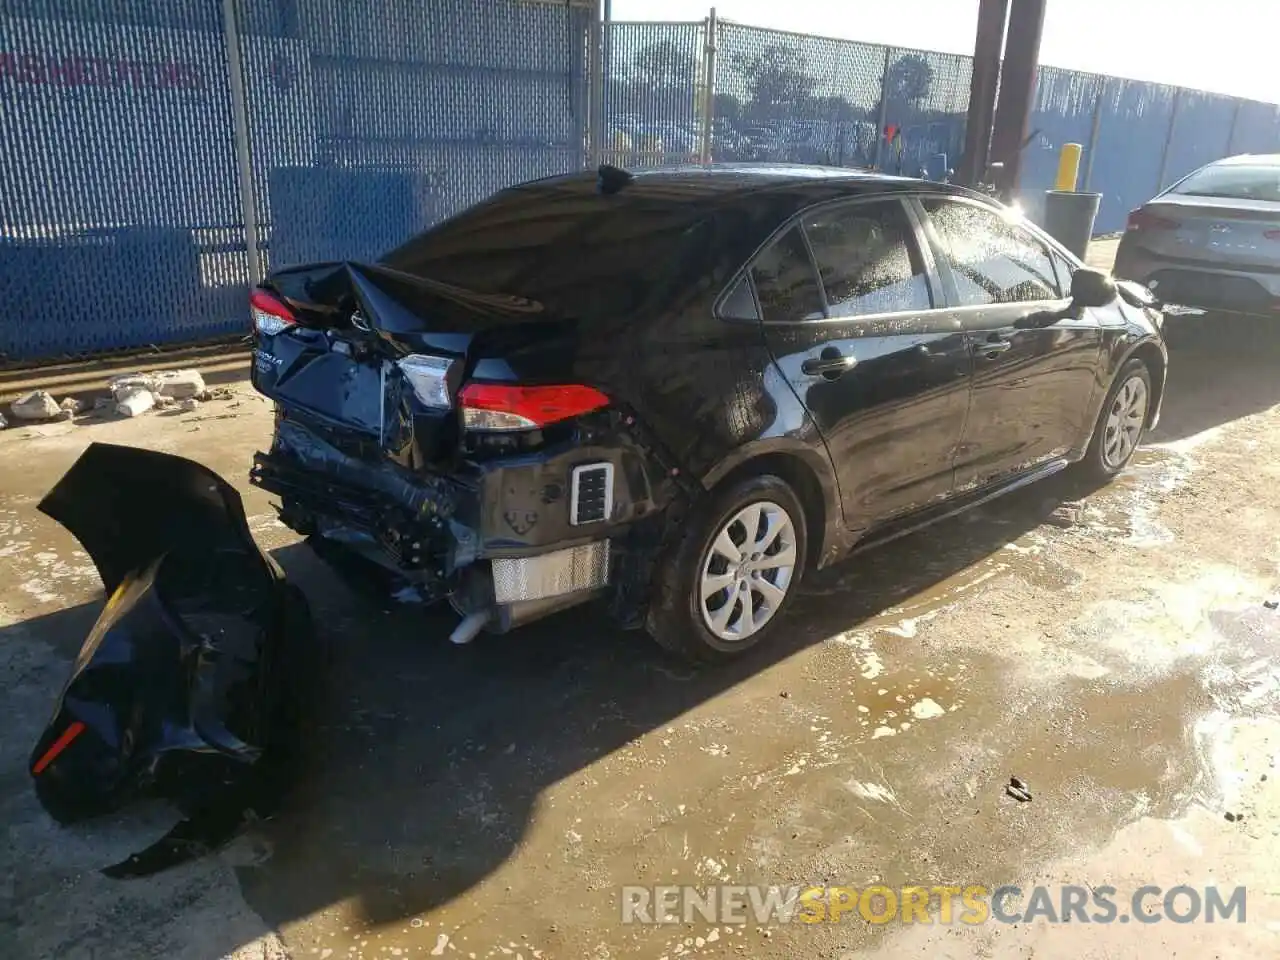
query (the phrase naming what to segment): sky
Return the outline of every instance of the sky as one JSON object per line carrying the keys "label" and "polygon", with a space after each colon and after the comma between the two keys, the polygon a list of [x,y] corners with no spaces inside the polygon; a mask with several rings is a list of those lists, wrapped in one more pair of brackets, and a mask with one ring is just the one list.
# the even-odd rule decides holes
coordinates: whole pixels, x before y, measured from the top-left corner
{"label": "sky", "polygon": [[[1043,64],[1184,86],[1280,103],[1280,70],[1276,65],[1280,18],[1279,0],[1048,0],[1040,57]],[[965,54],[973,53],[978,4],[976,0],[713,0],[719,17],[745,24],[861,41]],[[612,0],[612,19],[623,21],[699,21],[707,16],[711,0]]]}

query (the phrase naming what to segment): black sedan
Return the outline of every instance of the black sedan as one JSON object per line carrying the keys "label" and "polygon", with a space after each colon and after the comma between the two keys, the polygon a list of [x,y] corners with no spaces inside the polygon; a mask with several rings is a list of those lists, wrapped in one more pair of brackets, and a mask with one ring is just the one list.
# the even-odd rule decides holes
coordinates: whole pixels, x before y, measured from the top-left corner
{"label": "black sedan", "polygon": [[591,599],[603,599],[626,626],[645,627],[661,645],[699,661],[728,658],[768,639],[808,568],[818,567],[1073,465],[1102,480],[1122,470],[1159,413],[1168,364],[1155,303],[1144,290],[1093,271],[1017,215],[979,195],[941,183],[813,167],[708,167],[631,172],[607,167],[513,186],[410,240],[375,263],[329,263],[280,269],[252,294],[255,386],[278,405],[274,442],[254,463],[253,481],[280,496],[282,520],[324,549],[360,553],[426,599],[449,599],[462,617],[451,639],[461,643]]}

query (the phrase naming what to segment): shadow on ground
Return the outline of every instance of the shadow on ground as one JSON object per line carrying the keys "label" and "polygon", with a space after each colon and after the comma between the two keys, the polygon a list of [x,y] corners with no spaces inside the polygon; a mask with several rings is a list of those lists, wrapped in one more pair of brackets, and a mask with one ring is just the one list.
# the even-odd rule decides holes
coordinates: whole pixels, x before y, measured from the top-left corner
{"label": "shadow on ground", "polygon": [[806,646],[853,627],[968,567],[1042,522],[1063,498],[1080,494],[1068,478],[1056,478],[992,507],[882,548],[874,564],[851,563],[813,575],[792,611],[787,634],[728,667],[698,672],[664,656],[644,633],[622,633],[593,610],[557,616],[508,637],[483,637],[467,648],[444,642],[457,617],[446,609],[397,608],[389,612],[349,595],[303,544],[278,552],[277,559],[313,599],[335,652],[332,724],[317,733],[322,758],[290,811],[270,828],[274,852],[269,862],[240,871],[247,902],[270,924],[278,925],[350,899],[368,922],[383,923],[420,913],[461,895],[505,861],[519,844],[541,791]]}
{"label": "shadow on ground", "polygon": [[1275,406],[1280,400],[1280,319],[1210,315],[1202,317],[1171,317],[1165,326],[1170,356],[1170,371],[1161,424],[1156,439],[1177,440]]}

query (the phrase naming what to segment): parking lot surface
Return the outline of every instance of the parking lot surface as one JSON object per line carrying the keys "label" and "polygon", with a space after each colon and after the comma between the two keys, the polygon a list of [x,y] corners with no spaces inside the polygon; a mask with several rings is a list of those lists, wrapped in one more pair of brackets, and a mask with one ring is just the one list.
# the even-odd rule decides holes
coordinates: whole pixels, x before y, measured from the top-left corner
{"label": "parking lot surface", "polygon": [[[350,589],[276,521],[267,496],[246,486],[251,455],[270,437],[270,408],[245,385],[193,412],[13,428],[0,433],[0,804],[7,839],[0,880],[7,958],[413,957],[652,958],[907,956],[1267,956],[1275,953],[1280,821],[1280,612],[1267,605],[1280,591],[1280,332],[1261,323],[1210,317],[1174,326],[1164,420],[1129,473],[1104,490],[1084,491],[1063,476],[808,578],[781,641],[726,669],[695,671],[667,658],[641,633],[621,633],[595,613],[575,611],[513,634],[454,648],[444,639],[457,620],[449,610],[391,603]],[[79,546],[34,505],[92,440],[149,446],[205,462],[243,490],[252,530],[309,596],[333,663],[308,774],[284,812],[216,855],[145,881],[114,882],[96,872],[154,840],[175,817],[163,804],[131,808],[106,820],[59,829],[38,808],[25,767],[28,753],[102,600],[99,580]],[[851,914],[837,924],[623,924],[622,887],[682,884],[985,885],[1108,884],[1126,895],[1143,884],[1248,887],[1247,923],[873,924]],[[1033,799],[1022,803],[1004,791],[1011,775],[1026,781]]]}

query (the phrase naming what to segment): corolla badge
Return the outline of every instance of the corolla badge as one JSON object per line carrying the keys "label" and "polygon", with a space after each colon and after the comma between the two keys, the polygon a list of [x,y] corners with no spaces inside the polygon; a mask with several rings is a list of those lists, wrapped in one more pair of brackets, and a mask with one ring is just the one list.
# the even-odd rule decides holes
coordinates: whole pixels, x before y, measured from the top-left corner
{"label": "corolla badge", "polygon": [[284,363],[281,359],[270,353],[261,349],[256,349],[253,354],[255,366],[260,373],[268,373],[278,369]]}

